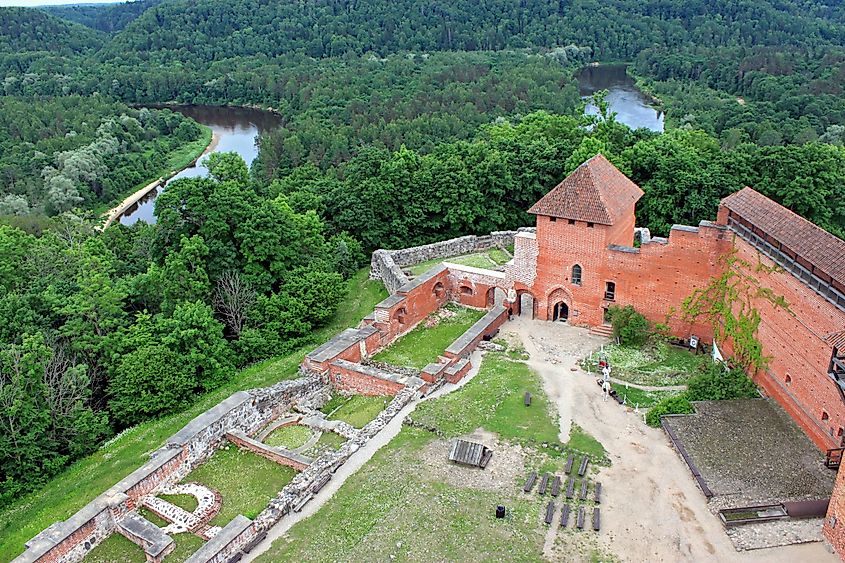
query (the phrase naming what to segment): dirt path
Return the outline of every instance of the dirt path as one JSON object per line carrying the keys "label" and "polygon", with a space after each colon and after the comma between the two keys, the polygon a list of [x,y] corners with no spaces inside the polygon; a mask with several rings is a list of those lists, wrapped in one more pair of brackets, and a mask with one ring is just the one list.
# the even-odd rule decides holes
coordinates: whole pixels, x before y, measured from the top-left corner
{"label": "dirt path", "polygon": [[[582,330],[557,323],[517,320],[502,327],[504,332],[512,332],[522,340],[531,357],[527,363],[542,376],[546,390],[557,404],[561,419],[561,437],[565,441],[573,421],[597,438],[606,447],[613,466],[600,470],[599,478],[603,484],[602,529],[599,539],[605,549],[625,561],[671,562],[680,561],[743,561],[779,563],[839,561],[820,543],[815,543],[737,553],[716,517],[709,511],[705,498],[695,484],[685,464],[672,448],[662,430],[647,427],[640,418],[628,412],[613,401],[603,401],[594,379],[580,369],[572,370],[578,358],[605,341]],[[546,541],[546,557],[551,560],[567,560],[566,553],[555,547],[554,536]]]}
{"label": "dirt path", "polygon": [[[287,515],[277,524],[269,530],[266,538],[248,554],[244,555],[242,561],[247,562],[252,561],[269,549],[272,543],[286,534],[291,527],[300,521],[315,514],[340,488],[346,480],[368,462],[377,451],[388,443],[400,432],[404,419],[413,412],[420,401],[415,401],[410,403],[404,408],[377,434],[349,458],[334,474],[330,482],[298,513],[294,512]],[[481,356],[480,352],[474,352],[471,358],[472,366],[467,375],[457,384],[447,384],[442,387],[427,397],[423,401],[442,396],[462,387],[479,372]]]}

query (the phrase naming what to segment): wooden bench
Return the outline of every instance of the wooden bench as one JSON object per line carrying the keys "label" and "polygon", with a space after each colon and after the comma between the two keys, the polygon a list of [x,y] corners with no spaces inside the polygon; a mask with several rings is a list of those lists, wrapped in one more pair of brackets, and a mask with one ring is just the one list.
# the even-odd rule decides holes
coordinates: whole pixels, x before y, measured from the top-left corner
{"label": "wooden bench", "polygon": [[538,493],[541,495],[545,495],[548,484],[549,478],[549,474],[544,474],[541,479],[540,484],[538,489]]}
{"label": "wooden bench", "polygon": [[568,457],[565,467],[565,474],[569,475],[571,472],[575,457],[574,454],[570,454]]}
{"label": "wooden bench", "polygon": [[583,479],[581,483],[581,486],[579,496],[579,500],[583,500],[582,501],[586,500],[587,496],[588,487],[588,483],[587,479]]}
{"label": "wooden bench", "polygon": [[530,392],[525,392],[524,399],[524,405],[527,407],[531,405],[531,403],[532,397]]}
{"label": "wooden bench", "polygon": [[578,512],[576,523],[577,528],[579,529],[583,529],[585,520],[585,508],[584,506],[580,506]]}
{"label": "wooden bench", "polygon": [[559,476],[555,476],[552,485],[551,494],[553,497],[557,497],[560,493],[561,483],[561,479]]}
{"label": "wooden bench", "polygon": [[311,492],[299,500],[293,507],[294,512],[300,512],[305,505],[310,501],[312,497]]}
{"label": "wooden bench", "polygon": [[602,486],[600,482],[596,482],[595,487],[595,489],[594,500],[596,504],[600,504],[601,500],[600,499]]}
{"label": "wooden bench", "polygon": [[263,532],[257,536],[251,541],[245,545],[241,550],[245,553],[249,553],[251,550],[267,537],[267,532]]}
{"label": "wooden bench", "polygon": [[312,492],[315,494],[319,492],[331,479],[331,475],[327,473],[321,476],[312,486]]}
{"label": "wooden bench", "polygon": [[537,477],[537,472],[532,472],[527,479],[523,488],[524,493],[528,493],[532,489]]}
{"label": "wooden bench", "polygon": [[549,502],[546,507],[545,516],[544,520],[545,524],[550,525],[552,522],[554,514],[554,502]]}
{"label": "wooden bench", "polygon": [[479,467],[482,469],[485,469],[491,459],[493,454],[492,450],[486,449],[479,463]]}
{"label": "wooden bench", "polygon": [[596,532],[600,530],[600,509],[596,506],[593,511],[593,528]]}
{"label": "wooden bench", "polygon": [[583,476],[586,472],[587,467],[589,460],[589,456],[585,455],[582,459],[578,473],[579,476]]}
{"label": "wooden bench", "polygon": [[567,499],[571,499],[574,497],[574,493],[575,479],[572,477],[570,477],[567,482],[567,486],[566,497]]}
{"label": "wooden bench", "polygon": [[570,513],[570,507],[568,504],[564,504],[561,511],[561,516],[560,527],[565,527],[567,526]]}
{"label": "wooden bench", "polygon": [[238,552],[228,559],[227,558],[226,563],[235,563],[239,562],[242,558],[244,554],[242,552]]}

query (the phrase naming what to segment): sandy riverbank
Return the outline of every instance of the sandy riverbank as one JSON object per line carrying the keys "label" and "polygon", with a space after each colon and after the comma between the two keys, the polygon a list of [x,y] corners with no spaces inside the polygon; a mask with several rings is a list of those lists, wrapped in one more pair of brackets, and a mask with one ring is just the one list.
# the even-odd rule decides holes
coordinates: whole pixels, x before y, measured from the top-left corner
{"label": "sandy riverbank", "polygon": [[199,159],[215,150],[220,141],[220,135],[216,132],[212,132],[212,137],[210,142],[200,156],[184,167],[178,170],[174,171],[168,176],[159,178],[128,196],[121,203],[104,214],[106,218],[101,230],[103,230],[109,227],[112,223],[120,218],[126,211],[129,208],[140,200],[150,192],[164,184],[168,180],[183,170],[193,167]]}

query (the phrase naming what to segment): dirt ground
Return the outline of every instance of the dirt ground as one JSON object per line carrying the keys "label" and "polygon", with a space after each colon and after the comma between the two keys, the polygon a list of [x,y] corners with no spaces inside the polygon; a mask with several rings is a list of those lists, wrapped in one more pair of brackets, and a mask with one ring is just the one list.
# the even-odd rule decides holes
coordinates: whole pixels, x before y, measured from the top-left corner
{"label": "dirt ground", "polygon": [[[613,400],[604,401],[594,379],[577,367],[577,360],[607,341],[584,330],[557,323],[516,319],[502,328],[503,336],[509,340],[520,339],[530,356],[528,364],[542,376],[546,392],[557,405],[561,416],[561,440],[566,442],[572,422],[577,423],[604,445],[612,461],[612,466],[601,470],[598,477],[603,484],[602,515],[602,532],[586,539],[592,543],[596,537],[601,550],[623,561],[698,561],[833,562],[838,560],[821,542],[742,552],[736,551],[718,519],[708,509],[706,499],[697,487],[686,465],[673,449],[663,431],[646,426],[641,417],[621,407]],[[570,531],[559,532],[557,514],[546,539],[544,555],[550,560],[567,561],[572,559],[573,541],[579,541]]]}

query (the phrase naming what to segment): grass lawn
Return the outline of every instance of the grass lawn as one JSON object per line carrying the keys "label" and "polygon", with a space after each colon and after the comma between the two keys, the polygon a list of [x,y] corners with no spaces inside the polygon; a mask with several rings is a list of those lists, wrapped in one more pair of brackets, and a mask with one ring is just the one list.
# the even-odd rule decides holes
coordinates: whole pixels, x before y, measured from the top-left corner
{"label": "grass lawn", "polygon": [[294,469],[276,463],[252,453],[230,445],[218,450],[204,463],[189,473],[183,482],[198,482],[220,492],[222,499],[221,511],[209,521],[211,525],[226,526],[238,513],[252,519],[267,506],[268,502],[288,483],[292,480],[296,473]]}
{"label": "grass lawn", "polygon": [[[285,538],[277,540],[258,560],[264,562],[287,561],[541,561],[546,528],[541,522],[542,510],[550,498],[523,494],[517,482],[499,493],[445,483],[434,474],[413,469],[426,466],[425,448],[438,437],[431,433],[407,425],[389,444],[378,451],[362,470],[355,473],[315,515],[296,524]],[[565,462],[558,451],[543,448],[541,442],[557,442],[559,428],[556,414],[543,390],[539,376],[523,363],[510,361],[504,354],[488,353],[477,376],[462,388],[448,395],[419,404],[413,416],[415,420],[436,426],[449,437],[465,434],[481,427],[498,433],[503,439],[524,444],[532,459],[560,468]],[[599,443],[579,429],[573,429],[572,446],[599,453],[604,451]],[[499,504],[507,505],[509,515],[501,521],[494,518],[494,507]],[[521,398],[526,389],[534,394],[533,406],[525,408]]]}
{"label": "grass lawn", "polygon": [[[560,444],[557,412],[546,396],[539,376],[524,363],[512,361],[501,353],[487,353],[477,376],[459,390],[434,401],[427,401],[420,404],[412,415],[414,420],[439,429],[448,437],[455,437],[469,433],[479,427],[495,432],[501,437],[524,445],[537,447],[550,455],[561,457],[568,449],[590,454],[596,463],[605,464],[609,463],[605,450],[595,439],[574,424],[568,444]],[[524,406],[524,394],[527,390],[532,396],[531,407]]]}
{"label": "grass lawn", "polygon": [[[257,560],[263,562],[290,561],[304,562],[321,561],[387,561],[393,559],[401,561],[539,561],[541,556],[545,529],[539,517],[543,500],[536,495],[526,497],[517,486],[509,495],[466,488],[460,488],[427,479],[408,469],[421,465],[421,450],[435,438],[432,434],[418,429],[405,427],[389,444],[378,451],[363,470],[356,472],[316,515],[296,524],[285,538],[278,540]],[[508,505],[509,514],[506,519],[496,520],[493,507],[501,503]]]}
{"label": "grass lawn", "polygon": [[146,559],[144,552],[141,547],[135,544],[122,535],[115,532],[94,548],[83,560],[87,563],[144,563]]}
{"label": "grass lawn", "polygon": [[168,522],[156,514],[144,507],[138,508],[138,512],[140,516],[146,519],[158,527],[163,528],[169,524]]}
{"label": "grass lawn", "polygon": [[193,495],[183,494],[168,495],[167,494],[156,495],[161,499],[181,508],[188,512],[192,513],[197,509],[198,503],[197,499]]}
{"label": "grass lawn", "polygon": [[443,262],[447,262],[485,269],[493,269],[508,262],[511,258],[509,255],[500,249],[496,248],[484,252],[445,258],[438,258],[426,261],[406,268],[414,275],[421,275],[433,267]]}
{"label": "grass lawn", "polygon": [[264,443],[271,446],[292,449],[298,448],[304,445],[312,435],[312,431],[307,427],[298,425],[291,425],[278,428],[265,438]]}
{"label": "grass lawn", "polygon": [[187,533],[180,533],[172,536],[176,546],[172,553],[165,557],[164,561],[167,563],[176,563],[185,561],[205,543],[203,539],[193,534]]}
{"label": "grass lawn", "polygon": [[[638,384],[658,386],[685,384],[689,378],[699,372],[700,365],[709,361],[709,356],[692,354],[688,350],[666,344],[648,345],[642,348],[627,347],[613,344],[603,347],[611,363],[613,377]],[[593,360],[584,362],[593,372],[597,371],[597,354],[593,354]]]}
{"label": "grass lawn", "polygon": [[442,318],[434,327],[426,327],[424,321],[411,331],[392,344],[386,349],[374,356],[374,360],[411,368],[422,369],[429,363],[437,361],[438,355],[442,354],[448,346],[483,316],[486,312],[458,306],[450,303],[445,308],[456,313],[454,317]]}
{"label": "grass lawn", "polygon": [[314,333],[313,343],[287,355],[271,359],[237,372],[229,383],[199,398],[191,408],[179,413],[144,423],[126,430],[89,456],[78,461],[48,482],[43,488],[28,495],[0,511],[0,561],[9,561],[24,551],[24,543],[55,521],[66,519],[100,494],[147,461],[150,453],[162,445],[166,439],[180,429],[192,419],[237,391],[270,385],[279,381],[297,377],[299,365],[305,354],[343,329],[356,324],[380,301],[388,295],[380,281],[368,280],[369,269],[361,270],[348,281],[347,297],[329,325]]}
{"label": "grass lawn", "polygon": [[389,404],[393,397],[389,396],[369,396],[355,395],[350,398],[331,415],[328,419],[335,420],[341,420],[356,428],[362,428],[371,421]]}
{"label": "grass lawn", "polygon": [[613,388],[617,393],[625,398],[626,405],[633,407],[646,408],[651,407],[665,397],[677,394],[679,392],[671,391],[645,391],[631,387],[626,388],[624,385],[614,383]]}

